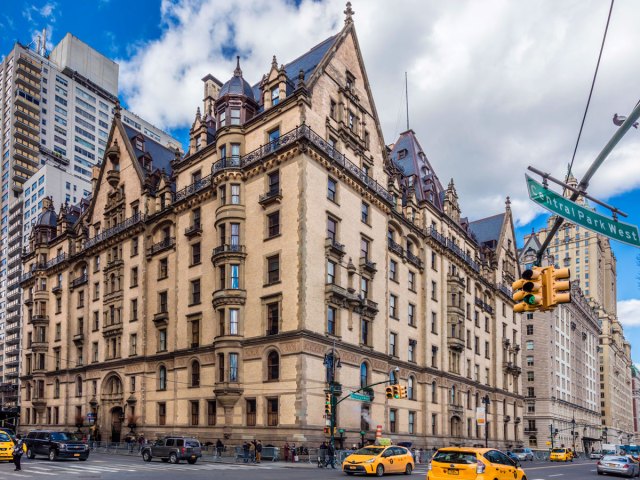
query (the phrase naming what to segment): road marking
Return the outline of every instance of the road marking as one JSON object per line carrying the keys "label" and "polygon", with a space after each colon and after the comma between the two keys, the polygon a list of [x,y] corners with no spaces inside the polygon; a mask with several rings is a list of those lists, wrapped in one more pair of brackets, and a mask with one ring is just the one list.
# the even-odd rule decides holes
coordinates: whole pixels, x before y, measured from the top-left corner
{"label": "road marking", "polygon": [[562,476],[565,474],[551,474],[553,475],[549,475],[549,477],[555,477]]}
{"label": "road marking", "polygon": [[29,469],[30,471],[34,471],[34,470],[40,475],[50,475],[54,476],[58,475],[56,473],[52,473],[45,471],[44,470],[42,467],[30,466]]}

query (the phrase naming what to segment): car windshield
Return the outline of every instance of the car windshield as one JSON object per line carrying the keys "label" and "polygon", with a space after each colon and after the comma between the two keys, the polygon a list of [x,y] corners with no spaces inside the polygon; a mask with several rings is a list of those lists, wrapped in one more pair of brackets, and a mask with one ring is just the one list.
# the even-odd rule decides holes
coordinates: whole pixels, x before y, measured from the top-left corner
{"label": "car windshield", "polygon": [[552,453],[565,453],[565,451],[566,450],[557,448],[552,450]]}
{"label": "car windshield", "polygon": [[605,456],[602,460],[602,461],[607,462],[616,462],[627,463],[628,461],[629,460],[625,457],[613,456]]}
{"label": "car windshield", "polygon": [[185,446],[190,447],[200,447],[200,443],[197,440],[193,439],[186,439],[185,442]]}
{"label": "car windshield", "polygon": [[51,433],[50,437],[52,441],[79,441],[79,438],[75,435],[70,433],[64,432],[53,432],[55,433]]}
{"label": "car windshield", "polygon": [[384,447],[364,447],[353,453],[356,455],[379,455],[384,449]]}
{"label": "car windshield", "polygon": [[524,449],[522,448],[514,448],[513,451],[513,453],[524,453]]}
{"label": "car windshield", "polygon": [[5,434],[7,433],[0,432],[0,442],[8,442],[12,441],[9,435]]}
{"label": "car windshield", "polygon": [[436,453],[433,459],[434,462],[454,464],[476,464],[477,462],[476,454],[472,452],[444,451],[440,451]]}

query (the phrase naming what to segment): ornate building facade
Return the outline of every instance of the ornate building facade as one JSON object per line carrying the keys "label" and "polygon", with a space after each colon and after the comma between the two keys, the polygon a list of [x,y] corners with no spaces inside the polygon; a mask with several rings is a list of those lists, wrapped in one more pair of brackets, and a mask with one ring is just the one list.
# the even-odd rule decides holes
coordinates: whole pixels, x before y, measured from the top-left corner
{"label": "ornate building facade", "polygon": [[104,439],[118,440],[132,426],[149,437],[173,431],[189,431],[204,440],[227,438],[229,442],[258,437],[269,442],[320,442],[324,437],[324,401],[329,381],[345,393],[394,377],[408,388],[408,399],[386,400],[383,385],[371,389],[371,402],[343,401],[337,409],[337,424],[349,444],[373,436],[379,424],[387,435],[423,446],[484,443],[484,430],[476,426],[475,409],[488,397],[489,443],[501,446],[521,444],[523,405],[519,359],[520,326],[508,287],[519,272],[509,202],[502,214],[473,222],[462,217],[453,181],[444,189],[412,131],[404,132],[391,148],[384,143],[349,7],[343,29],[294,61],[279,66],[274,56],[270,69],[254,87],[245,80],[239,63],[231,79],[224,84],[209,74],[204,78],[204,115],[199,109],[192,127],[188,154],[182,157],[128,128],[116,114],[102,166],[95,172],[93,198],[79,209],[44,207],[25,255],[22,285],[28,298],[24,358],[26,367],[22,391],[23,426],[87,424],[87,417],[94,417]]}

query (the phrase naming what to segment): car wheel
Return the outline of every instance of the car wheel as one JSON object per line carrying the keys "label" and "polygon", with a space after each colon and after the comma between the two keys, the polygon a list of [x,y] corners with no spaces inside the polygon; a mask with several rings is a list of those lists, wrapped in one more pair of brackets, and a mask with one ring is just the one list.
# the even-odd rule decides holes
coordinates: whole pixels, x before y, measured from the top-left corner
{"label": "car wheel", "polygon": [[378,477],[382,477],[384,474],[384,467],[380,464],[379,464],[376,469],[375,474]]}
{"label": "car wheel", "polygon": [[35,457],[35,455],[31,449],[29,448],[27,451],[27,458],[32,459],[36,458]]}
{"label": "car wheel", "polygon": [[57,458],[57,453],[55,449],[50,449],[48,457],[50,461],[55,461]]}
{"label": "car wheel", "polygon": [[197,458],[193,459],[188,459],[188,463],[191,464],[196,464],[197,460]]}
{"label": "car wheel", "polygon": [[169,463],[174,464],[178,464],[179,462],[178,458],[176,454],[177,453],[171,453],[169,459]]}
{"label": "car wheel", "polygon": [[404,474],[407,475],[411,475],[412,473],[413,468],[411,464],[407,464],[406,467]]}
{"label": "car wheel", "polygon": [[151,462],[152,458],[152,457],[149,451],[145,451],[142,453],[142,457],[145,462]]}

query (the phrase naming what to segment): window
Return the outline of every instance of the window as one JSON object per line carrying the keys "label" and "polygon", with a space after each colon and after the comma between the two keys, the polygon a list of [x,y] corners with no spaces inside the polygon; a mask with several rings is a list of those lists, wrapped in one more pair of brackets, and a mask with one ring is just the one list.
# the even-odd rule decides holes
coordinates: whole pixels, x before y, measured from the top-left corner
{"label": "window", "polygon": [[191,367],[191,387],[199,387],[200,385],[200,365],[198,361],[193,361]]}
{"label": "window", "polygon": [[390,260],[389,269],[389,279],[395,281],[397,281],[397,269],[398,265],[396,261],[394,260]]}
{"label": "window", "polygon": [[411,400],[415,400],[416,399],[415,392],[415,379],[412,375],[408,377],[407,386],[407,398]]}
{"label": "window", "polygon": [[389,335],[389,355],[393,356],[397,356],[397,334],[392,332]]}
{"label": "window", "polygon": [[437,334],[437,313],[435,312],[431,312],[431,333]]}
{"label": "window", "polygon": [[131,241],[131,256],[137,256],[139,252],[138,245],[138,237],[134,237]]}
{"label": "window", "polygon": [[168,278],[168,258],[164,258],[159,260],[159,273],[158,278],[159,280]]}
{"label": "window", "polygon": [[267,220],[268,238],[271,238],[280,235],[280,213],[281,212],[277,211],[267,215]]}
{"label": "window", "polygon": [[279,259],[280,261],[279,255],[275,255],[267,258],[267,284],[271,284],[276,283],[280,281],[280,268]]}
{"label": "window", "polygon": [[199,425],[199,401],[190,401],[191,419],[191,426],[195,426]]}
{"label": "window", "polygon": [[158,412],[158,423],[161,427],[162,426],[166,425],[166,403],[162,402],[157,404]]}
{"label": "window", "polygon": [[131,312],[130,321],[137,321],[138,317],[138,300],[136,299],[132,299],[131,302]]}
{"label": "window", "polygon": [[279,86],[278,86],[271,88],[271,93],[272,105],[275,106],[280,102],[280,91]]}
{"label": "window", "polygon": [[208,426],[212,426],[216,425],[216,418],[217,414],[216,401],[214,400],[211,400],[207,401],[207,424]]}
{"label": "window", "polygon": [[335,307],[331,306],[327,306],[327,333],[334,335],[336,334],[337,311]]}
{"label": "window", "polygon": [[410,411],[408,415],[408,426],[409,434],[414,434],[415,432],[415,421],[416,413],[412,411]]}
{"label": "window", "polygon": [[133,267],[131,270],[131,278],[130,283],[131,281],[130,287],[136,287],[138,284],[138,267]]}
{"label": "window", "polygon": [[390,294],[389,301],[389,316],[394,319],[398,319],[397,304],[397,298],[394,294]]}
{"label": "window", "polygon": [[267,133],[269,134],[268,135],[268,140],[270,144],[271,144],[273,148],[277,147],[278,142],[280,135],[279,127]]}
{"label": "window", "polygon": [[166,368],[163,364],[159,369],[158,378],[158,389],[164,392],[167,388],[167,373]]}
{"label": "window", "polygon": [[337,229],[338,221],[331,217],[328,217],[327,222],[327,235],[330,240],[335,244],[337,241]]}
{"label": "window", "polygon": [[416,340],[409,340],[408,347],[408,361],[413,362],[417,361],[416,360],[416,348],[417,344]]}
{"label": "window", "polygon": [[191,305],[197,305],[201,303],[201,286],[200,279],[197,279],[190,282],[191,286],[190,291],[191,289]]}
{"label": "window", "polygon": [[408,324],[411,326],[415,326],[415,305],[409,302],[408,307]]}
{"label": "window", "polygon": [[199,347],[200,343],[200,320],[194,320],[190,322],[191,332],[191,348],[195,348]]}
{"label": "window", "polygon": [[239,309],[233,308],[229,310],[229,335],[238,335],[239,329]]}
{"label": "window", "polygon": [[530,367],[534,366],[534,357],[532,356],[527,356],[526,359],[526,363],[528,367]]}
{"label": "window", "polygon": [[328,259],[327,264],[327,276],[326,283],[329,284],[335,284],[336,278],[336,263]]}
{"label": "window", "polygon": [[408,274],[408,285],[410,290],[415,292],[416,291],[415,284],[415,272],[409,271]]}
{"label": "window", "polygon": [[280,178],[279,171],[277,170],[273,172],[271,172],[268,176],[268,192],[271,194],[275,194],[279,193],[280,189]]}
{"label": "window", "polygon": [[231,264],[233,265],[230,265],[231,275],[231,283],[230,288],[233,289],[239,289],[239,265],[235,264]]}
{"label": "window", "polygon": [[360,257],[365,259],[367,261],[369,260],[370,246],[370,241],[366,239],[361,237],[360,247],[361,249],[360,253]]}
{"label": "window", "polygon": [[333,202],[337,202],[337,181],[329,176],[328,180],[327,189],[327,198]]}
{"label": "window", "polygon": [[167,349],[167,330],[165,329],[160,329],[158,333],[158,351],[166,351]]}
{"label": "window", "polygon": [[129,355],[133,356],[137,355],[137,334],[131,334],[130,336]]}
{"label": "window", "polygon": [[529,382],[533,382],[534,380],[534,372],[532,371],[528,371],[527,374],[527,381]]}
{"label": "window", "polygon": [[274,351],[271,351],[268,356],[267,361],[267,379],[271,381],[278,380],[279,378],[279,369],[280,365],[278,352]]}
{"label": "window", "polygon": [[368,203],[362,202],[361,207],[361,221],[366,224],[368,225],[369,223],[369,207]]}
{"label": "window", "polygon": [[231,204],[238,205],[240,204],[240,185],[238,184],[232,184],[231,187]]}
{"label": "window", "polygon": [[158,312],[161,313],[168,313],[168,294],[165,290],[165,292],[160,292],[158,296]]}
{"label": "window", "polygon": [[240,125],[241,116],[241,112],[240,109],[236,108],[231,108],[231,113],[230,117],[231,121],[231,125]]}
{"label": "window", "polygon": [[531,325],[526,325],[526,331],[527,335],[533,335],[533,325],[529,324]]}
{"label": "window", "polygon": [[269,303],[266,307],[267,311],[267,335],[274,335],[279,333],[279,305],[278,301],[273,303]]}
{"label": "window", "polygon": [[533,350],[534,348],[534,341],[532,340],[527,340],[526,343],[526,350]]}
{"label": "window", "polygon": [[362,317],[361,318],[361,334],[360,343],[364,345],[370,346],[370,323],[366,318]]}
{"label": "window", "polygon": [[397,426],[396,424],[397,420],[397,410],[395,409],[390,409],[389,414],[389,432],[392,433],[396,433],[396,430]]}
{"label": "window", "polygon": [[431,299],[436,300],[437,300],[437,283],[434,281],[432,281],[431,284]]}
{"label": "window", "polygon": [[201,263],[201,244],[202,243],[198,242],[191,245],[191,265],[197,265]]}
{"label": "window", "polygon": [[267,426],[278,426],[279,422],[279,403],[278,398],[267,398]]}
{"label": "window", "polygon": [[238,354],[236,353],[230,353],[229,356],[229,381],[232,382],[237,382],[238,380]]}
{"label": "window", "polygon": [[246,422],[247,426],[256,426],[256,399],[246,399]]}
{"label": "window", "polygon": [[366,362],[363,362],[360,367],[360,387],[362,388],[366,387],[369,383],[368,374],[368,366]]}

